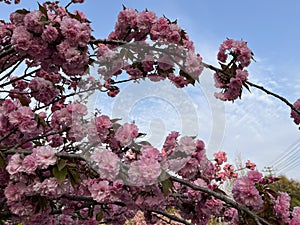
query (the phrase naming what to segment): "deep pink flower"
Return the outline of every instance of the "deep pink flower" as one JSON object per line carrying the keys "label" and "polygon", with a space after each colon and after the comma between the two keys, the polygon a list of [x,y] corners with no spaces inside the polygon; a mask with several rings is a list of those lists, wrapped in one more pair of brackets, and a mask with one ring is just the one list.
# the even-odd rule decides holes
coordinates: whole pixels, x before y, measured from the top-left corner
{"label": "deep pink flower", "polygon": [[215,152],[214,157],[216,162],[220,165],[225,162],[227,161],[226,153],[222,151],[220,151],[216,153]]}
{"label": "deep pink flower", "polygon": [[31,79],[29,86],[32,92],[31,95],[37,100],[43,103],[48,104],[59,94],[59,90],[55,88],[55,86],[49,81],[39,77],[35,77],[32,81]]}

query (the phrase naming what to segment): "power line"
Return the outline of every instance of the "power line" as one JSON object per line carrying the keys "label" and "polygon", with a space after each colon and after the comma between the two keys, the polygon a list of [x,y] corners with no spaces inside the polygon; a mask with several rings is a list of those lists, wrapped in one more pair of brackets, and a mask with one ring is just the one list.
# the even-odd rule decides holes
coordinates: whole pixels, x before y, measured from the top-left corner
{"label": "power line", "polygon": [[287,162],[291,160],[293,157],[293,156],[297,154],[299,149],[300,143],[300,139],[299,139],[287,148],[289,150],[284,153],[284,154],[279,156],[272,164],[275,168],[276,167],[280,166],[283,162]]}

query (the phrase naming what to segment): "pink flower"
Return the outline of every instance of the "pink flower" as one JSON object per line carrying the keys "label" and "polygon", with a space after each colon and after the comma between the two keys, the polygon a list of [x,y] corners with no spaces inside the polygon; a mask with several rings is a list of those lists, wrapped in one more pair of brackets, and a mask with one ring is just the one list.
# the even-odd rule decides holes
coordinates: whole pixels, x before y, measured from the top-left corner
{"label": "pink flower", "polygon": [[294,207],[292,214],[293,217],[290,222],[289,225],[299,225],[300,223],[300,207],[296,206],[298,207]]}
{"label": "pink flower", "polygon": [[19,26],[14,29],[13,34],[11,39],[11,43],[14,45],[16,50],[21,52],[22,54],[26,53],[26,52],[29,48],[31,44],[31,41],[33,37],[32,34],[27,31],[26,27],[22,26]]}
{"label": "pink flower", "polygon": [[143,159],[153,159],[158,160],[158,159],[160,155],[160,154],[159,150],[155,148],[152,146],[143,146],[140,151],[141,153],[141,154],[140,158]]}
{"label": "pink flower", "polygon": [[36,161],[38,165],[41,169],[45,169],[50,165],[54,165],[56,162],[56,156],[55,154],[56,152],[52,147],[48,146],[40,146],[38,147],[33,149],[33,154],[35,154],[36,160]]}
{"label": "pink flower", "polygon": [[87,107],[85,105],[78,103],[74,103],[67,105],[67,107],[66,107],[68,111],[74,115],[75,115],[78,116],[76,115],[82,116],[87,115]]}
{"label": "pink flower", "polygon": [[8,164],[6,168],[7,172],[12,175],[18,173],[18,172],[22,172],[22,159],[20,158],[20,154],[16,153],[10,158],[10,159]]}
{"label": "pink flower", "polygon": [[290,220],[289,215],[290,217],[290,210],[289,212],[290,202],[290,197],[287,193],[283,192],[280,192],[280,196],[278,196],[274,203],[275,203],[274,210],[279,219],[281,223],[288,223]]}
{"label": "pink flower", "polygon": [[24,19],[24,23],[27,29],[35,33],[40,34],[42,33],[43,28],[43,24],[40,20],[43,14],[40,11],[36,10],[25,15]]}
{"label": "pink flower", "polygon": [[237,69],[236,72],[236,78],[240,79],[242,82],[243,82],[247,81],[248,73],[248,71],[247,70],[243,70]]}
{"label": "pink flower", "polygon": [[132,162],[128,171],[129,181],[131,185],[135,185],[139,186],[146,185],[150,185],[155,183],[158,182],[158,178],[161,172],[161,167],[157,160],[151,159],[142,159]]}
{"label": "pink flower", "polygon": [[247,177],[251,180],[256,183],[262,178],[262,174],[256,170],[252,170],[254,171],[249,171],[247,175]]}
{"label": "pink flower", "polygon": [[247,160],[246,165],[247,168],[253,170],[255,169],[256,166],[257,165],[249,160]]}
{"label": "pink flower", "polygon": [[89,190],[93,199],[98,202],[104,202],[110,200],[112,196],[111,197],[111,193],[109,183],[108,181],[99,181],[96,179],[92,179],[94,180],[91,180],[88,186],[88,190]]}
{"label": "pink flower", "polygon": [[38,165],[37,162],[36,156],[33,154],[29,155],[27,155],[24,159],[22,163],[22,171],[28,174],[33,174],[37,168]]}
{"label": "pink flower", "polygon": [[226,153],[222,151],[220,151],[216,153],[215,152],[214,157],[216,162],[220,165],[225,162],[227,161]]}
{"label": "pink flower", "polygon": [[[291,119],[292,117],[294,121],[298,126],[300,123],[300,115],[296,112],[292,110],[291,113]],[[300,110],[300,97],[293,105],[299,112]]]}
{"label": "pink flower", "polygon": [[200,75],[201,74],[203,70],[203,66],[201,64],[202,59],[200,55],[196,55],[194,52],[190,51],[189,51],[187,55],[186,60],[184,64],[184,68],[185,72],[191,76],[194,80],[198,80]]}
{"label": "pink flower", "polygon": [[47,27],[46,25],[46,29],[43,31],[42,38],[43,40],[49,43],[54,42],[56,41],[59,36],[58,30],[54,27],[50,25],[48,25]]}
{"label": "pink flower", "polygon": [[233,196],[236,201],[249,207],[251,207],[255,210],[259,210],[261,209],[263,205],[263,201],[261,196],[260,196],[258,191],[255,186],[254,182],[247,177],[241,177],[236,180],[234,186],[232,190]]}
{"label": "pink flower", "polygon": [[134,138],[136,138],[138,135],[138,129],[136,125],[134,124],[125,123],[125,124],[118,128],[117,132],[115,133],[115,137],[117,141],[119,141],[122,146],[126,146],[131,144]]}
{"label": "pink flower", "polygon": [[185,136],[180,139],[179,144],[176,149],[178,151],[185,153],[187,155],[192,155],[196,150],[196,144],[193,138],[186,136]]}
{"label": "pink flower", "polygon": [[37,122],[35,120],[31,120],[27,119],[27,120],[22,121],[20,125],[19,124],[19,129],[22,133],[26,133],[30,134],[33,133],[37,133],[38,129],[37,128]]}
{"label": "pink flower", "polygon": [[139,13],[138,14],[136,18],[137,23],[137,27],[141,30],[149,32],[151,28],[154,23],[156,23],[157,19],[157,18],[154,12],[148,11],[144,11]]}
{"label": "pink flower", "polygon": [[39,77],[35,77],[32,81],[31,79],[29,86],[32,92],[31,95],[37,100],[43,103],[48,104],[59,94],[59,90],[54,87],[56,86],[53,86],[52,82],[49,81]]}
{"label": "pink flower", "polygon": [[5,189],[4,192],[5,196],[8,201],[8,205],[10,205],[21,200],[24,196],[24,192],[25,194],[27,191],[27,187],[24,182],[19,182],[15,184],[10,183]]}
{"label": "pink flower", "polygon": [[114,180],[118,174],[120,169],[120,160],[118,156],[112,152],[106,149],[96,149],[92,154],[91,159],[95,162],[98,167],[98,171],[100,175],[101,178],[109,180]]}

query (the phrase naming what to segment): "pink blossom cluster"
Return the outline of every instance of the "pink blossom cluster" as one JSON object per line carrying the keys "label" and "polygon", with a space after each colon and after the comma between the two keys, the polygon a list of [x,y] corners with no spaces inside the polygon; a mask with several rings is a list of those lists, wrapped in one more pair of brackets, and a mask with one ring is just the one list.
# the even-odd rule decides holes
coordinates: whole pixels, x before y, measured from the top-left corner
{"label": "pink blossom cluster", "polygon": [[263,206],[263,200],[260,194],[255,185],[256,184],[255,180],[258,178],[256,176],[254,181],[253,177],[248,174],[248,176],[242,177],[237,179],[232,190],[233,196],[236,201],[249,207],[255,210],[261,210]]}
{"label": "pink blossom cluster", "polygon": [[10,159],[6,168],[9,174],[14,175],[14,174],[23,172],[29,174],[30,174],[34,173],[37,168],[44,169],[48,168],[48,166],[53,165],[57,162],[56,161],[55,151],[52,147],[48,146],[42,146],[33,149],[33,153],[24,157],[24,159],[22,159],[20,154],[18,153],[14,154]]}
{"label": "pink blossom cluster", "polygon": [[290,221],[290,210],[289,212],[290,204],[290,197],[287,193],[283,192],[282,191],[275,201],[274,210],[276,214],[280,221],[280,223],[289,223]]}
{"label": "pink blossom cluster", "polygon": [[[202,62],[202,58],[199,54],[195,54],[194,49],[193,42],[189,40],[188,35],[178,26],[176,22],[172,22],[164,17],[158,18],[154,12],[146,11],[139,12],[135,10],[126,8],[118,14],[118,20],[115,26],[115,30],[109,36],[109,40],[123,40],[129,43],[133,40],[139,41],[137,45],[130,45],[126,47],[130,50],[123,49],[118,55],[115,49],[116,45],[111,45],[107,46],[102,44],[98,45],[98,51],[97,55],[101,66],[98,72],[103,76],[106,81],[120,74],[124,69],[131,79],[143,79],[147,77],[152,81],[156,81],[163,80],[167,78],[177,87],[181,88],[194,83],[199,77],[203,70]],[[174,61],[178,62],[181,69],[179,75],[174,75]],[[156,43],[160,43],[157,47],[153,47],[145,41],[148,39]],[[167,54],[163,53],[165,49],[167,45]],[[123,62],[127,60],[134,60],[131,62]],[[110,92],[114,97],[116,93]],[[138,57],[133,57],[134,53]],[[159,47],[162,46],[161,52]]]}
{"label": "pink blossom cluster", "polygon": [[243,84],[247,81],[248,71],[243,69],[250,64],[253,54],[251,50],[248,47],[246,42],[232,39],[226,39],[221,45],[219,49],[218,56],[218,60],[223,63],[226,63],[229,54],[232,56],[232,60],[230,61],[228,65],[224,64],[220,64],[225,73],[219,72],[214,74],[215,83],[215,87],[223,89],[223,91],[215,94],[215,97],[224,101],[233,101],[239,97],[241,97],[242,89]]}
{"label": "pink blossom cluster", "polygon": [[31,138],[39,134],[43,131],[42,126],[39,125],[37,121],[38,115],[34,113],[30,107],[26,106],[22,106],[19,100],[6,99],[2,103],[0,107],[0,124],[1,130],[0,132],[1,136],[9,135],[5,139],[4,138],[0,144],[9,146],[19,144],[30,138]]}
{"label": "pink blossom cluster", "polygon": [[88,62],[88,54],[87,45],[91,37],[91,29],[88,22],[86,21],[83,13],[77,11],[78,19],[72,18],[70,13],[69,13],[63,8],[52,4],[51,7],[42,7],[43,10],[37,10],[30,12],[21,13],[17,11],[11,14],[10,18],[13,25],[15,25],[11,38],[11,42],[16,50],[20,55],[25,56],[37,63],[47,72],[57,72],[61,67],[67,75],[83,75]]}

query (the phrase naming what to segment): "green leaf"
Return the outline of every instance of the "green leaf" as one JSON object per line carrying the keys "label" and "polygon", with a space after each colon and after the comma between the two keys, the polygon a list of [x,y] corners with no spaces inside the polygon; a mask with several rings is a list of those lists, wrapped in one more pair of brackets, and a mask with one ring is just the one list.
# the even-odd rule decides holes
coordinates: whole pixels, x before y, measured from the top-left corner
{"label": "green leaf", "polygon": [[117,122],[118,121],[123,120],[120,118],[117,118],[109,120],[113,123]]}
{"label": "green leaf", "polygon": [[103,218],[103,213],[101,210],[100,212],[96,214],[96,219],[97,221],[101,221]]}
{"label": "green leaf", "polygon": [[162,183],[163,191],[164,195],[167,196],[168,196],[170,190],[173,186],[173,184],[170,178],[168,179],[166,179],[161,182]]}
{"label": "green leaf", "polygon": [[43,13],[43,14],[47,16],[47,9],[38,3],[39,9],[39,11]]}
{"label": "green leaf", "polygon": [[58,170],[60,171],[65,168],[66,164],[66,161],[62,159],[58,159],[57,166]]}
{"label": "green leaf", "polygon": [[65,167],[61,170],[60,171],[56,165],[54,168],[53,166],[52,172],[54,176],[57,180],[60,185],[62,182],[66,177],[68,171],[66,167]]}
{"label": "green leaf", "polygon": [[[73,170],[73,169],[68,168],[67,170],[68,176],[69,179],[73,188],[76,188],[76,184],[80,184],[81,182],[79,175],[79,173],[78,172]],[[66,166],[65,168],[67,168]]]}
{"label": "green leaf", "polygon": [[6,165],[4,156],[2,152],[0,152],[0,168],[3,169],[4,169]]}

